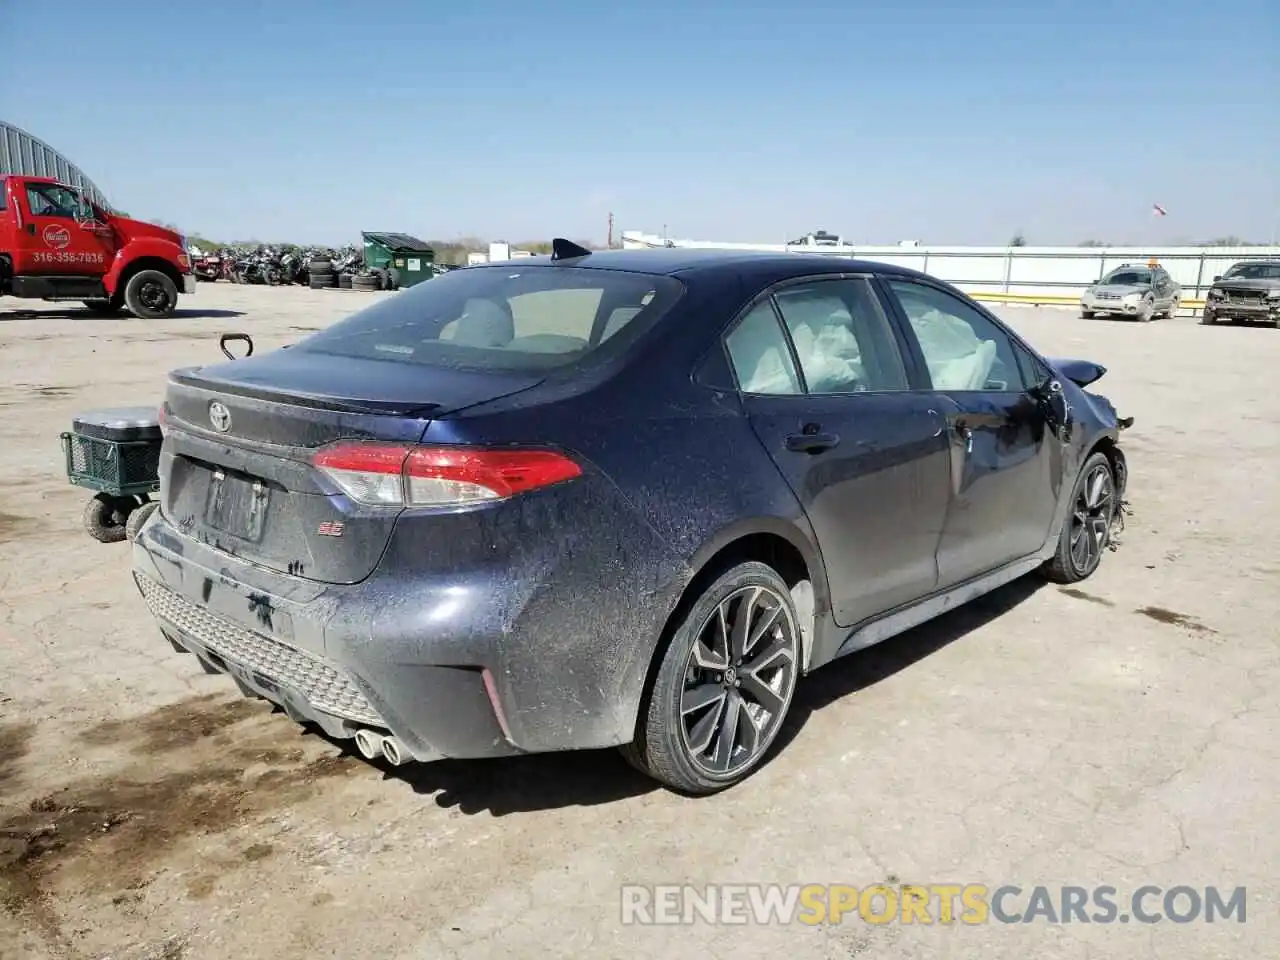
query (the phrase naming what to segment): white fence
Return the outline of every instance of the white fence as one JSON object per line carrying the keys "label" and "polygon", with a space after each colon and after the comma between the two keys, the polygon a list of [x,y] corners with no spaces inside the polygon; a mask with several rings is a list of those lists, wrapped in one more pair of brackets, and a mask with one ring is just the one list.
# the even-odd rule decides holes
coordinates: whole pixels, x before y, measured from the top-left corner
{"label": "white fence", "polygon": [[622,232],[624,249],[674,247],[808,253],[848,257],[904,266],[925,272],[979,297],[1049,303],[1076,301],[1082,290],[1112,269],[1126,263],[1146,263],[1153,258],[1159,262],[1183,288],[1183,303],[1191,307],[1201,301],[1216,275],[1224,273],[1232,264],[1247,259],[1280,259],[1280,246],[1220,247],[997,247],[801,246],[674,240],[635,231]]}

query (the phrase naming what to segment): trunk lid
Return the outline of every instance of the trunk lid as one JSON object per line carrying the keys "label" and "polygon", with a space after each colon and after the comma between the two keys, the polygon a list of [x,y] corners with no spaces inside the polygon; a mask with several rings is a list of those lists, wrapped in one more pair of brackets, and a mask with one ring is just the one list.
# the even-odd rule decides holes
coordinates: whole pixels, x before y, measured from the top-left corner
{"label": "trunk lid", "polygon": [[374,571],[402,508],[359,505],[334,492],[310,463],[318,447],[339,439],[365,439],[417,444],[432,419],[537,386],[542,375],[478,372],[284,350],[215,366],[180,370],[171,373],[165,400],[165,443],[160,465],[164,514],[185,534],[236,557],[276,571],[320,582],[355,584]]}

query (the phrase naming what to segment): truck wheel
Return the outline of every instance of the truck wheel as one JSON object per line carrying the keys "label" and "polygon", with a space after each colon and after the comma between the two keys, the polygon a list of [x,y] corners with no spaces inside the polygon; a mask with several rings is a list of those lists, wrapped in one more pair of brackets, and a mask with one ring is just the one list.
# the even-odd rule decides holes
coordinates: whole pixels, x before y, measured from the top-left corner
{"label": "truck wheel", "polygon": [[86,504],[83,516],[84,527],[93,538],[103,543],[114,543],[123,541],[126,537],[126,532],[129,516],[138,505],[138,501],[132,497],[116,497],[100,492]]}
{"label": "truck wheel", "polygon": [[93,313],[106,316],[118,313],[121,308],[122,304],[114,301],[103,299],[93,299],[83,301],[85,307],[89,309]]}
{"label": "truck wheel", "polygon": [[156,270],[142,270],[132,276],[125,287],[125,304],[134,315],[141,319],[164,319],[173,315],[177,302],[177,286],[166,274]]}

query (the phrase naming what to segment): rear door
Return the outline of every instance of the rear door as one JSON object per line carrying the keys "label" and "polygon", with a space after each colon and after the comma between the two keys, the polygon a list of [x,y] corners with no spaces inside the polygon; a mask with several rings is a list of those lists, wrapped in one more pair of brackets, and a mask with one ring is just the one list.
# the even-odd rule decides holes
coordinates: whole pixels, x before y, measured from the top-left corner
{"label": "rear door", "polygon": [[941,404],[951,448],[951,502],[938,546],[939,587],[947,588],[1039,551],[1049,536],[1064,471],[1062,443],[1048,425],[1042,404],[1033,396],[1025,371],[1035,368],[1025,350],[993,318],[943,288],[924,281],[889,276],[882,287],[908,324]]}
{"label": "rear door", "polygon": [[725,339],[752,428],[803,506],[815,531],[826,567],[836,623],[851,626],[932,592],[937,582],[935,548],[946,513],[949,494],[947,439],[936,399],[926,391],[914,391],[889,322],[865,277],[823,277],[785,284],[757,302]]}
{"label": "rear door", "polygon": [[60,184],[21,180],[22,189],[16,191],[22,208],[23,227],[18,233],[18,242],[14,258],[15,273],[23,275],[98,276],[104,273],[116,249],[112,231],[96,217],[92,208],[74,189]]}

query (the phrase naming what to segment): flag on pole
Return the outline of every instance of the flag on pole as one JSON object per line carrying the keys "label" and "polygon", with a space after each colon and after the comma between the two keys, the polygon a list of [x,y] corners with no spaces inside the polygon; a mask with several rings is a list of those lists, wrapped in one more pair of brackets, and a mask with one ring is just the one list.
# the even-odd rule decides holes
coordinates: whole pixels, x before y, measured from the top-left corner
{"label": "flag on pole", "polygon": [[1158,204],[1153,204],[1153,215],[1162,217],[1167,215],[1167,211],[1163,207]]}

